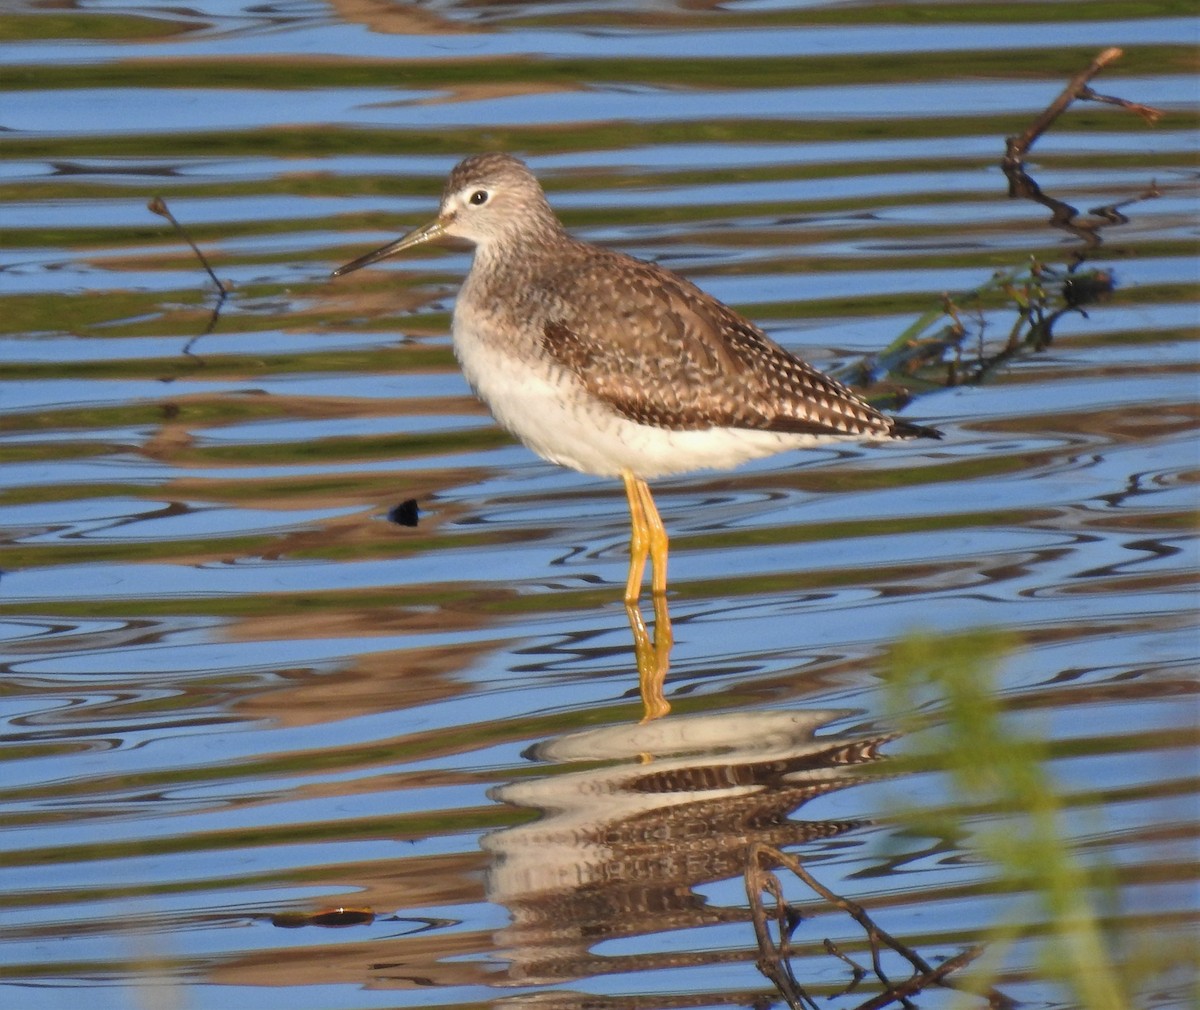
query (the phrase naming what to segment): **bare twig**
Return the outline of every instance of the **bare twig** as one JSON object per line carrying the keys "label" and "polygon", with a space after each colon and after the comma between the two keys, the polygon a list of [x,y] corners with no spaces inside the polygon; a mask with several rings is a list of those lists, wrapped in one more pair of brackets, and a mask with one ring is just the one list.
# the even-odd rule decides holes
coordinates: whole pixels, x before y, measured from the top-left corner
{"label": "bare twig", "polygon": [[1151,181],[1149,187],[1139,195],[1125,200],[1095,207],[1090,209],[1089,213],[1104,219],[1107,223],[1120,225],[1129,223],[1129,218],[1123,213],[1123,209],[1147,200],[1159,198],[1161,193],[1155,181]]}
{"label": "bare twig", "polygon": [[826,951],[839,959],[849,966],[853,976],[851,982],[837,995],[846,995],[853,991],[861,982],[868,972],[851,958],[842,952],[829,938],[824,938],[823,945]]}
{"label": "bare twig", "polygon": [[[797,982],[789,961],[791,955],[789,913],[779,880],[768,867],[773,864],[786,868],[830,904],[846,913],[863,928],[871,949],[873,971],[885,990],[860,1004],[854,1010],[876,1010],[897,1002],[906,1007],[913,1007],[910,998],[932,985],[960,988],[948,975],[972,962],[982,951],[982,947],[972,947],[932,968],[915,950],[898,940],[876,924],[861,905],[831,891],[812,876],[796,858],[763,843],[755,843],[748,849],[745,882],[760,955],[758,969],[771,981],[793,1010],[817,1007],[812,998]],[[910,977],[898,983],[891,982],[883,970],[880,954],[882,944],[907,960],[915,970]],[[851,993],[867,973],[826,938],[824,949],[851,967],[855,978],[839,995]],[[1006,1008],[1016,1005],[1005,994],[988,987],[980,993],[995,1008]],[[779,929],[780,943],[776,945],[771,935],[768,912],[761,900],[765,891],[774,901],[773,916]]]}
{"label": "bare twig", "polygon": [[1123,49],[1111,47],[1097,55],[1090,65],[1074,77],[1057,97],[1030,125],[1023,133],[1006,139],[1006,163],[1019,164],[1031,146],[1054,122],[1070,104],[1079,98],[1091,79],[1107,65],[1123,56]]}
{"label": "bare twig", "polygon": [[[857,1006],[854,1010],[879,1010],[898,999],[903,1000],[910,995],[915,995],[930,985],[952,985],[946,977],[952,972],[968,965],[982,953],[983,947],[974,946],[948,959],[925,974],[913,976],[889,990]],[[998,1008],[1009,1008],[1017,1006],[1016,1001],[994,989],[989,989],[980,994],[989,1000],[989,1005]]]}
{"label": "bare twig", "polygon": [[173,215],[163,198],[156,196],[147,205],[147,209],[154,213],[167,219],[174,227],[178,233],[193,250],[215,285],[222,299],[228,295],[229,291],[218,278],[201,250],[192,239],[187,231]]}
{"label": "bare twig", "polygon": [[1088,83],[1101,69],[1122,55],[1122,50],[1112,47],[1101,52],[1090,65],[1074,77],[1060,94],[1034,121],[1023,133],[1006,139],[1006,151],[1002,166],[1008,180],[1010,198],[1023,198],[1039,203],[1051,211],[1050,225],[1074,235],[1083,241],[1084,247],[1075,253],[1076,261],[1081,263],[1101,242],[1100,231],[1106,224],[1123,223],[1122,219],[1101,213],[1099,219],[1081,220],[1077,209],[1066,202],[1047,195],[1025,171],[1023,160],[1030,147],[1056,120],[1071,103],[1077,100],[1094,101],[1118,106],[1134,112],[1153,125],[1162,115],[1161,110],[1123,99],[1099,94],[1092,90]]}
{"label": "bare twig", "polygon": [[[1044,192],[1026,171],[1022,159],[1034,143],[1075,100],[1100,101],[1125,108],[1154,123],[1162,114],[1159,110],[1122,99],[1096,95],[1087,81],[1123,54],[1115,47],[1103,50],[1020,135],[1007,138],[1003,169],[1009,184],[1009,197],[1028,199],[1048,209],[1050,225],[1080,240],[1063,271],[1033,261],[1029,269],[995,274],[990,281],[969,293],[943,296],[940,308],[932,308],[907,327],[883,350],[838,369],[839,379],[871,390],[873,401],[895,411],[913,398],[911,390],[983,382],[991,372],[1020,355],[1045,349],[1054,340],[1054,329],[1062,317],[1075,312],[1086,317],[1087,307],[1113,292],[1114,280],[1111,270],[1083,267],[1103,242],[1102,231],[1109,226],[1126,224],[1125,207],[1160,195],[1154,182],[1139,195],[1093,208],[1083,215],[1075,206]],[[989,325],[997,326],[994,343],[1003,341],[993,353],[985,339]],[[1013,313],[1011,324],[1006,323],[1000,313]]]}
{"label": "bare twig", "polygon": [[917,953],[876,925],[862,906],[851,900],[837,895],[814,878],[795,857],[758,842],[750,851],[750,861],[759,860],[765,857],[782,865],[828,902],[846,913],[862,927],[872,941],[872,946],[877,958],[878,940],[903,956],[918,972],[928,972],[932,969]]}
{"label": "bare twig", "polygon": [[201,337],[206,336],[213,331],[219,319],[222,308],[230,290],[219,279],[213,270],[204,254],[181,223],[175,218],[162,197],[156,196],[146,205],[150,211],[165,218],[173,225],[177,232],[191,248],[208,274],[218,291],[218,297],[207,324],[201,332],[191,337],[183,347],[182,353],[187,356],[192,356],[192,347]]}
{"label": "bare twig", "polygon": [[1006,153],[1004,161],[1005,166],[1019,166],[1028,151],[1036,141],[1075,100],[1085,100],[1115,105],[1133,111],[1149,123],[1155,123],[1163,116],[1162,111],[1153,107],[1096,93],[1088,86],[1091,79],[1109,64],[1123,56],[1123,50],[1117,47],[1109,47],[1098,54],[1088,66],[1069,81],[1065,88],[1029,126],[1023,133],[1006,138]]}
{"label": "bare twig", "polygon": [[[759,951],[758,969],[773,984],[792,1010],[819,1010],[818,1006],[796,980],[790,964],[790,925],[787,920],[787,907],[778,878],[755,857],[753,850],[745,871],[745,884]],[[775,916],[780,935],[781,952],[772,939],[762,898],[764,890],[775,900]]]}
{"label": "bare twig", "polygon": [[1156,124],[1163,115],[1163,111],[1157,108],[1115,97],[1098,94],[1089,87],[1083,87],[1078,95],[1079,99],[1114,105],[1128,110],[1138,115],[1151,125]]}
{"label": "bare twig", "polygon": [[1085,252],[1099,246],[1101,242],[1098,232],[1098,223],[1084,224],[1077,222],[1078,212],[1077,208],[1063,201],[1045,194],[1038,185],[1027,173],[1020,159],[1010,159],[1007,155],[1002,167],[1009,184],[1009,198],[1028,199],[1045,207],[1051,211],[1050,225],[1074,235],[1083,241]]}

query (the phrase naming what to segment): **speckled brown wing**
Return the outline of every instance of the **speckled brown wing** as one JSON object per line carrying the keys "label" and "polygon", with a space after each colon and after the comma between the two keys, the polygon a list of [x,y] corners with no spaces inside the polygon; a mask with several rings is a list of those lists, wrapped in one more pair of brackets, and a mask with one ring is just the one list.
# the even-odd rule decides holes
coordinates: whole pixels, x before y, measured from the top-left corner
{"label": "speckled brown wing", "polygon": [[594,265],[603,271],[605,283],[595,284],[586,265],[573,288],[579,297],[568,299],[571,309],[543,326],[543,346],[550,355],[577,375],[588,391],[633,421],[666,429],[689,430],[728,427],[805,434],[865,436],[893,434],[894,420],[869,406],[846,387],[787,352],[749,322],[684,279],[659,267],[612,253]]}

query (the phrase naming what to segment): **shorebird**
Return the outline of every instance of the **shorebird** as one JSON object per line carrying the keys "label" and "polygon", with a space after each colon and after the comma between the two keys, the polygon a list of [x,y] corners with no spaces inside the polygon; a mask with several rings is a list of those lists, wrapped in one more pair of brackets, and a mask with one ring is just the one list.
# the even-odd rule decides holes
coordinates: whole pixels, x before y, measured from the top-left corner
{"label": "shorebird", "polygon": [[833,441],[941,437],[934,429],[889,416],[771,340],[761,329],[681,276],[665,268],[574,238],[563,228],[532,171],[515,156],[495,153],[467,157],[449,173],[436,219],[334,271],[335,278],[445,236],[474,245],[473,263],[462,285],[453,312],[453,348],[469,383],[500,424],[542,458],[585,473],[622,478],[631,516],[630,562],[624,597],[627,608],[636,608],[649,556],[655,600],[666,593],[668,538],[646,480],[704,468],[729,468],[758,457]]}

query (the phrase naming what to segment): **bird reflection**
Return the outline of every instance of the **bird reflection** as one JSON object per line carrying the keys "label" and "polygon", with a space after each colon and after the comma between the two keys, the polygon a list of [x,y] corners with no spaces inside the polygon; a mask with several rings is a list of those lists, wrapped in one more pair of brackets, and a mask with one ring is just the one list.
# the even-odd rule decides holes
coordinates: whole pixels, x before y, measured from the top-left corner
{"label": "bird reflection", "polygon": [[625,608],[633,636],[635,657],[639,678],[639,687],[644,713],[643,720],[648,722],[670,713],[671,707],[665,696],[665,681],[669,667],[669,660],[674,641],[666,595],[656,594],[653,599],[654,615],[654,630],[652,635],[646,626],[638,601],[626,601]]}
{"label": "bird reflection", "polygon": [[748,844],[759,841],[778,847],[838,836],[861,822],[795,820],[790,815],[809,799],[856,783],[852,767],[877,760],[882,737],[814,737],[817,730],[842,713],[817,710],[689,716],[593,730],[557,738],[535,748],[532,756],[561,765],[603,764],[510,783],[494,790],[493,799],[541,813],[539,820],[487,834],[481,844],[492,857],[486,881],[488,899],[508,908],[512,922],[496,938],[509,960],[508,983],[518,985],[548,984],[604,973],[705,963],[712,955],[660,951],[608,956],[592,951],[603,941],[726,922],[749,922],[746,907],[713,905],[697,891],[705,884],[742,876]]}

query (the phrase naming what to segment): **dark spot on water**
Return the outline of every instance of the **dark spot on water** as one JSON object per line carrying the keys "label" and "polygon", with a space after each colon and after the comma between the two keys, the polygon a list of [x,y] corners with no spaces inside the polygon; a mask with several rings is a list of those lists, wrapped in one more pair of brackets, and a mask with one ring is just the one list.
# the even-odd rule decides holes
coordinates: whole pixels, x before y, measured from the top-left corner
{"label": "dark spot on water", "polygon": [[387,516],[388,520],[398,525],[409,527],[417,527],[419,520],[419,514],[416,499],[407,499],[390,510]]}

